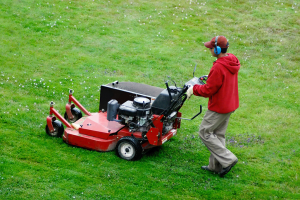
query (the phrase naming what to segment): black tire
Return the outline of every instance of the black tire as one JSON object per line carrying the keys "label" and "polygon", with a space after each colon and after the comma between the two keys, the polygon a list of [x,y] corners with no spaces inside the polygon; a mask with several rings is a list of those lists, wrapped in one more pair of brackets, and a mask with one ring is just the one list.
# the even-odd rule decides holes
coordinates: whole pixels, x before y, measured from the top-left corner
{"label": "black tire", "polygon": [[45,128],[46,130],[46,132],[49,136],[54,137],[61,137],[63,135],[64,131],[64,127],[62,123],[60,121],[56,120],[52,122],[53,128],[54,128],[54,132],[51,133],[47,124]]}
{"label": "black tire", "polygon": [[67,111],[66,113],[65,111],[64,118],[65,119],[70,123],[73,123],[80,119],[82,116],[82,112],[77,108],[72,108],[71,110],[72,114],[74,117],[72,120],[68,119]]}
{"label": "black tire", "polygon": [[116,146],[116,152],[119,157],[128,161],[132,161],[141,159],[143,150],[138,140],[132,137],[122,137],[118,142]]}

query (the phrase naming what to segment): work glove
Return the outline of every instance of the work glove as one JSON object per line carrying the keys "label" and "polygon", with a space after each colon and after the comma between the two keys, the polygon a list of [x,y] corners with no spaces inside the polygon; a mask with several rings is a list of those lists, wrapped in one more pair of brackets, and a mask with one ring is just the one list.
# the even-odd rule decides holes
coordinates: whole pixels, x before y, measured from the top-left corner
{"label": "work glove", "polygon": [[193,94],[193,86],[190,86],[187,91],[186,93],[187,97],[188,101],[189,99]]}

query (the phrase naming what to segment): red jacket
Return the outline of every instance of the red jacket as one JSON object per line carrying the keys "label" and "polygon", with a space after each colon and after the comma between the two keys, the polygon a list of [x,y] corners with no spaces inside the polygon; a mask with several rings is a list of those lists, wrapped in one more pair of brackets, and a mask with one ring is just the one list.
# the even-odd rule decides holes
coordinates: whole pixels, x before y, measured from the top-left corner
{"label": "red jacket", "polygon": [[228,56],[223,57],[219,58],[214,62],[209,74],[207,81],[205,85],[194,85],[193,90],[194,95],[198,96],[209,97],[208,108],[209,110],[214,111],[218,113],[227,113],[231,112],[235,110],[239,107],[238,84],[238,71],[240,68],[240,64],[238,59],[232,54],[228,53]]}

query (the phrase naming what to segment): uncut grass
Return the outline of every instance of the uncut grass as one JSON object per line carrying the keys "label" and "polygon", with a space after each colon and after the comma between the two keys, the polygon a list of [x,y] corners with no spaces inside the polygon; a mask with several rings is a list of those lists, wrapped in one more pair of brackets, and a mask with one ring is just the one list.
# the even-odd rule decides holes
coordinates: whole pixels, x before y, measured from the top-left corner
{"label": "uncut grass", "polygon": [[[131,198],[151,199],[155,198],[200,199],[214,198],[223,199],[259,198],[263,199],[284,198],[299,198],[299,144],[299,72],[297,65],[299,60],[297,36],[299,35],[299,10],[297,2],[285,1],[229,1],[225,2],[205,1],[166,1],[162,2],[122,1],[107,2],[94,1],[0,1],[0,33],[0,97],[1,101],[0,116],[1,133],[0,138],[0,199],[23,199],[34,198],[59,199],[78,198],[82,199]],[[60,139],[50,138],[45,134],[45,121],[48,114],[50,101],[54,101],[58,110],[63,114],[68,97],[68,89],[75,89],[74,96],[91,112],[98,112],[100,85],[116,80],[138,82],[165,88],[164,81],[169,76],[180,85],[192,77],[193,67],[197,64],[196,76],[208,74],[213,60],[202,44],[214,35],[226,35],[230,43],[230,52],[236,54],[242,65],[239,75],[240,108],[232,115],[228,129],[228,147],[239,157],[239,162],[232,171],[222,179],[215,175],[201,171],[200,166],[207,164],[209,153],[197,136],[198,126],[203,115],[191,122],[183,121],[176,137],[158,149],[146,154],[139,162],[127,162],[117,158],[114,152],[100,153],[69,146]],[[182,108],[183,115],[191,118],[202,103],[206,112],[207,99],[193,97]],[[262,140],[247,142],[250,137],[258,137]],[[235,139],[236,143],[230,144],[231,137]]]}

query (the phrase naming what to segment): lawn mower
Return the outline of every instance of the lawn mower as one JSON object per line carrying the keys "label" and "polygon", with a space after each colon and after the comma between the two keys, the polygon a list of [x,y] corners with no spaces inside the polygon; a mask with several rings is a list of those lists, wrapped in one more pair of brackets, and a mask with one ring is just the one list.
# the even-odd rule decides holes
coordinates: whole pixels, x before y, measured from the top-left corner
{"label": "lawn mower", "polygon": [[[131,82],[120,82],[116,81],[106,85],[102,85],[100,91],[100,100],[99,111],[96,113],[91,113],[85,109],[73,95],[73,90],[69,90],[69,100],[66,106],[66,110],[63,117],[55,110],[53,101],[50,104],[50,114],[47,118],[46,133],[50,136],[55,137],[59,137],[63,136],[63,140],[70,145],[97,151],[110,151],[115,149],[118,156],[123,159],[131,161],[140,159],[145,152],[152,148],[159,146],[163,144],[175,135],[180,127],[181,119],[191,120],[198,116],[202,111],[202,107],[200,104],[200,112],[190,119],[181,118],[182,114],[179,111],[187,99],[186,92],[190,85],[200,84],[203,85],[207,79],[207,75],[199,78],[194,76],[192,79],[185,83],[182,88],[177,88],[175,81],[175,86],[169,86],[168,81],[165,82],[166,88],[164,89],[144,84]],[[65,130],[63,124],[67,127]],[[85,114],[83,117],[82,112]]]}

